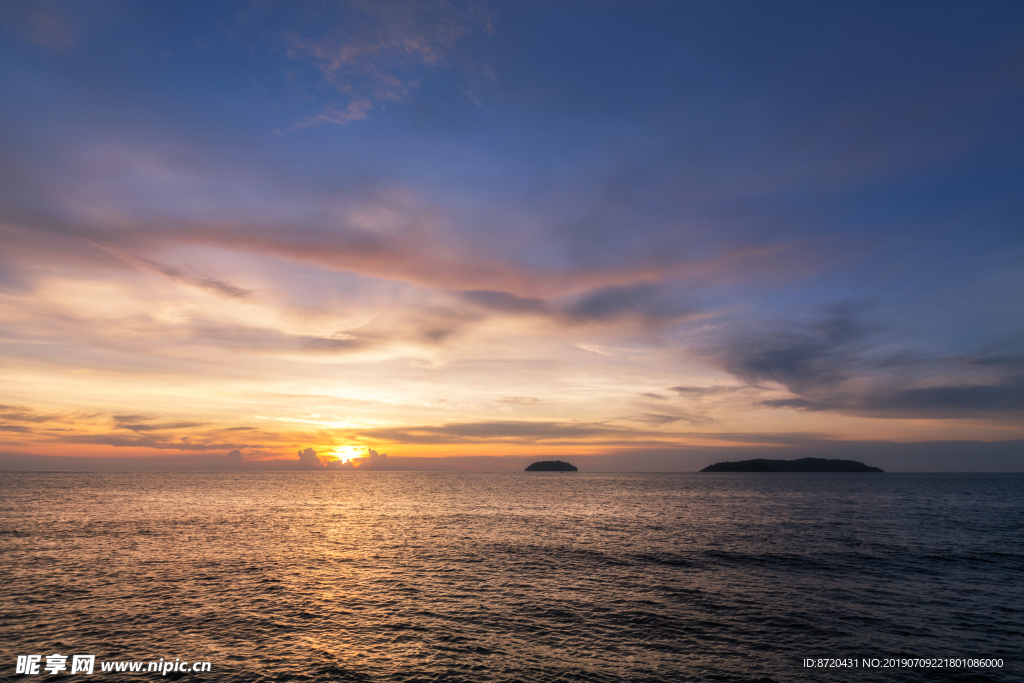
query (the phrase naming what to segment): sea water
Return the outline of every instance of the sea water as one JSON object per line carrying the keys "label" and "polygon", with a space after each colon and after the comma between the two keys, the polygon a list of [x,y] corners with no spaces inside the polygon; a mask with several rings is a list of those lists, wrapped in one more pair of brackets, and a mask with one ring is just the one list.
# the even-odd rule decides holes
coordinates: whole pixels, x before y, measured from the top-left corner
{"label": "sea water", "polygon": [[[0,612],[0,679],[39,679],[16,671],[17,657],[63,655],[68,667],[47,680],[168,679],[226,681],[1013,681],[1024,675],[1024,475],[751,473],[745,474],[432,473],[394,472],[179,473],[0,473]],[[209,672],[147,672],[148,663],[209,663]],[[138,661],[142,673],[100,674],[101,664]],[[94,674],[69,673],[76,654],[95,656]],[[907,660],[928,660],[932,668],[898,666]],[[987,660],[987,666],[955,666],[959,660]]]}

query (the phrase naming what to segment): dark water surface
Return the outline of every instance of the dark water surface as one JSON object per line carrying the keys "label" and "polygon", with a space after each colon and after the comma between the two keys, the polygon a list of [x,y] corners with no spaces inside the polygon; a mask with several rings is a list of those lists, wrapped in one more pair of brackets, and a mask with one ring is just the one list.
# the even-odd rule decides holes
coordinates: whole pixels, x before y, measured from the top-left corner
{"label": "dark water surface", "polygon": [[[667,474],[235,473],[0,473],[0,678],[40,680],[14,673],[16,654],[95,654],[98,660],[208,659],[213,669],[207,674],[122,674],[121,680],[312,681],[1015,681],[1024,676],[1024,475],[798,474]],[[803,657],[894,657],[1002,657],[1004,669],[914,670],[808,670],[799,665]],[[111,675],[64,674],[46,680],[107,680]]]}

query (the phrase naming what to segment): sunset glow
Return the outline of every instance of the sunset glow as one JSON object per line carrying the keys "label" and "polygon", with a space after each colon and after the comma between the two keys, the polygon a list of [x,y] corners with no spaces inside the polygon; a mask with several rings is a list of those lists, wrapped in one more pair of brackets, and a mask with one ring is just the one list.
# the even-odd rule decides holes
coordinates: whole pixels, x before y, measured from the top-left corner
{"label": "sunset glow", "polygon": [[[286,4],[113,3],[101,11],[67,2],[4,13],[0,257],[0,455],[5,468],[284,469],[294,468],[521,469],[523,458],[564,457],[592,470],[690,470],[744,453],[751,457],[858,456],[893,470],[1012,470],[1024,444],[1024,216],[1021,35],[1012,21],[961,34],[956,6],[924,28],[908,13],[868,44],[843,40],[848,25],[868,21],[854,10],[816,19],[817,35],[802,31],[799,17],[734,18],[712,6],[563,6],[427,4],[390,12],[356,2],[289,14]],[[791,34],[790,49],[764,53],[761,41]],[[824,67],[816,51],[831,44]]]}

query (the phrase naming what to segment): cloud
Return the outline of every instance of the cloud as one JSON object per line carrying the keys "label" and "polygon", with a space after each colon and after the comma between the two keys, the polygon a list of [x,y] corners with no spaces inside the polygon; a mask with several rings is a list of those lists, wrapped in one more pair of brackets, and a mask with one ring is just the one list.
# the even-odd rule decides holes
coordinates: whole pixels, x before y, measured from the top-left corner
{"label": "cloud", "polygon": [[383,471],[399,469],[404,469],[400,464],[392,460],[389,461],[387,453],[379,453],[371,448],[367,448],[367,456],[352,458],[346,461],[338,459],[336,460],[330,460],[323,463],[323,468],[327,470],[354,470]]}
{"label": "cloud", "polygon": [[745,387],[717,386],[678,386],[671,387],[667,390],[676,392],[680,397],[701,399],[710,396],[726,393],[731,393],[742,389]]}
{"label": "cloud", "polygon": [[208,424],[204,422],[187,421],[150,424],[149,421],[153,419],[145,416],[135,415],[115,415],[113,417],[117,427],[137,432],[163,431],[194,428]]}
{"label": "cloud", "polygon": [[291,130],[297,130],[308,127],[314,127],[326,123],[341,125],[354,121],[366,119],[373,108],[372,103],[364,97],[349,103],[345,108],[340,110],[330,105],[326,107],[324,111],[314,116],[306,118],[292,126]]}
{"label": "cloud", "polygon": [[547,301],[539,298],[527,298],[503,291],[479,290],[461,291],[461,297],[465,300],[491,310],[513,314],[551,315],[553,311]]}
{"label": "cloud", "polygon": [[799,398],[791,399],[773,399],[760,401],[756,404],[774,408],[789,408],[801,410],[815,411],[833,409],[840,406],[832,404],[827,404]]}
{"label": "cloud", "polygon": [[483,421],[475,422],[452,423],[438,426],[428,425],[358,430],[359,437],[409,444],[482,443],[490,441],[507,441],[525,443],[552,441],[588,440],[594,438],[635,437],[639,434],[634,430],[621,427],[607,426],[601,423],[531,421]]}
{"label": "cloud", "polygon": [[213,451],[223,451],[235,448],[243,448],[247,445],[208,441],[194,441],[192,437],[182,437],[178,438],[155,435],[132,436],[111,434],[69,434],[56,436],[56,440],[63,443],[76,444],[104,445],[120,448],[135,448],[202,452]]}
{"label": "cloud", "polygon": [[407,1],[401,0],[375,0],[371,2],[345,2],[340,5],[340,13],[333,19],[299,29],[289,34],[285,55],[290,59],[313,66],[326,88],[328,102],[321,113],[307,118],[294,125],[292,130],[329,123],[341,125],[365,119],[376,108],[404,101],[417,89],[425,71],[436,68],[444,63],[451,47],[461,38],[479,29],[489,30],[489,19],[481,4],[448,0]]}
{"label": "cloud", "polygon": [[355,350],[363,347],[365,343],[355,338],[347,335],[344,337],[303,337],[304,347],[310,351],[325,352],[335,352]]}
{"label": "cloud", "polygon": [[1016,378],[999,384],[944,385],[904,389],[875,389],[862,396],[845,396],[832,399],[812,400],[798,398],[760,401],[759,405],[775,408],[787,408],[806,411],[836,410],[852,414],[894,418],[973,418],[1008,413],[1024,413],[1024,380]]}
{"label": "cloud", "polygon": [[[28,407],[7,405],[0,407],[0,418],[39,426],[32,429],[15,425],[0,427],[0,431],[35,434],[37,443],[49,447],[54,444],[79,444],[112,446],[118,448],[132,448],[189,451],[193,452],[224,451],[253,446],[223,441],[219,433],[232,430],[208,430],[181,434],[182,430],[194,430],[198,427],[207,426],[208,422],[190,421],[154,422],[154,417],[137,414],[123,414],[111,415],[101,412],[71,411],[44,413]],[[110,432],[111,420],[118,431]],[[58,427],[43,426],[47,424],[63,425]]]}
{"label": "cloud", "polygon": [[0,405],[0,418],[17,422],[31,422],[35,423],[55,421],[59,416],[52,414],[41,414],[33,409],[24,406],[4,405]]}
{"label": "cloud", "polygon": [[375,449],[368,449],[368,454],[366,458],[362,460],[359,469],[363,469],[380,471],[392,469],[392,464],[387,460],[388,456],[386,452],[379,454]]}
{"label": "cloud", "polygon": [[782,385],[794,393],[802,395],[834,389],[848,379],[855,368],[863,364],[861,355],[868,350],[867,337],[875,331],[859,323],[849,305],[834,306],[826,317],[807,327],[772,332],[760,330],[756,333],[722,340],[718,346],[706,353],[731,374],[752,385],[774,382]]}
{"label": "cloud", "polygon": [[[794,397],[758,401],[757,406],[805,411],[836,411],[854,415],[890,418],[975,418],[1024,411],[1024,374],[1017,356],[946,359],[911,355],[888,348],[879,329],[861,323],[850,306],[837,306],[815,324],[786,330],[723,339],[717,348],[706,353],[730,373],[756,387],[771,381],[790,390]],[[912,371],[918,367],[927,369],[929,375],[956,374],[975,368],[999,374],[995,381],[948,383],[914,379]],[[682,387],[681,395],[701,394]]]}
{"label": "cloud", "polygon": [[670,424],[678,422],[685,422],[694,425],[704,425],[713,423],[715,421],[709,417],[684,414],[643,413],[639,415],[628,418],[628,419],[658,427],[666,424]]}
{"label": "cloud", "polygon": [[306,448],[306,449],[298,451],[298,459],[297,463],[298,469],[314,469],[321,468],[323,464],[314,449],[310,448]]}
{"label": "cloud", "polygon": [[[0,6],[0,24],[10,32],[38,46],[58,53],[63,52],[73,45],[75,40],[75,32],[72,27],[72,23],[65,14],[59,13],[52,3],[28,2],[8,2]],[[64,6],[64,10],[75,10],[75,8]]]}
{"label": "cloud", "polygon": [[664,285],[642,283],[629,285],[605,287],[587,293],[565,306],[563,314],[571,320],[582,322],[618,320],[627,317],[635,317],[649,324],[674,322],[695,312],[678,294],[668,291]]}
{"label": "cloud", "polygon": [[288,333],[277,329],[229,324],[220,324],[212,321],[178,325],[176,329],[176,345],[187,343],[199,346],[207,346],[235,352],[244,352],[254,354],[296,354],[321,356],[354,352],[371,346],[373,342],[386,343],[386,339],[379,340],[358,338],[346,333],[340,333],[333,336],[319,336]]}
{"label": "cloud", "polygon": [[974,385],[940,386],[898,390],[888,394],[870,395],[864,402],[865,407],[872,410],[887,411],[903,414],[918,412],[934,415],[942,413],[952,416],[977,412],[1004,411],[1024,412],[1024,378],[1016,378],[1004,383],[993,385]]}
{"label": "cloud", "polygon": [[1003,368],[1018,369],[1024,372],[1024,355],[1003,355],[1001,356],[992,356],[970,357],[964,359],[967,363],[980,366],[994,366]]}
{"label": "cloud", "polygon": [[158,272],[177,282],[198,288],[218,296],[230,299],[243,300],[251,299],[254,293],[250,290],[236,286],[216,278],[194,274],[182,268],[167,265],[150,258],[135,256],[89,240],[82,240],[89,244],[136,268],[143,268]]}
{"label": "cloud", "polygon": [[518,405],[542,405],[544,402],[539,399],[534,397],[516,396],[505,396],[498,400],[499,403]]}
{"label": "cloud", "polygon": [[194,275],[176,267],[162,265],[145,259],[163,274],[179,282],[193,286],[221,297],[240,300],[250,299],[255,292],[236,286],[216,278]]}
{"label": "cloud", "polygon": [[237,463],[241,462],[243,458],[241,451],[237,449],[234,449],[227,453],[225,457],[232,462]]}
{"label": "cloud", "polygon": [[598,324],[616,324],[631,320],[647,327],[658,327],[681,321],[697,313],[697,308],[668,283],[653,284],[643,282],[627,284],[587,288],[583,293],[547,299],[532,297],[521,297],[509,292],[489,290],[472,290],[461,292],[459,296],[464,300],[485,309],[511,315],[531,315],[545,318],[565,326],[580,326]]}
{"label": "cloud", "polygon": [[68,411],[53,413],[46,413],[30,407],[14,405],[0,405],[0,418],[13,422],[23,422],[33,424],[49,423],[70,424],[85,420],[92,420],[105,414],[101,412]]}
{"label": "cloud", "polygon": [[[818,457],[856,460],[894,472],[1022,472],[1024,440],[991,441],[955,440],[912,442],[875,441],[835,441],[819,438],[803,438],[779,445],[743,446],[629,447],[612,449],[598,454],[571,457],[571,461],[587,472],[694,472],[714,462],[732,460]],[[235,470],[237,464],[225,458],[191,454],[150,456],[137,458],[49,456],[0,451],[0,471],[121,471],[162,470]],[[541,459],[567,459],[563,454],[528,456],[403,457],[400,464],[387,460],[392,469],[439,471],[520,471],[531,462]],[[245,461],[247,469],[275,471],[294,469],[295,460]],[[347,467],[333,467],[330,462],[324,469],[351,469]],[[741,434],[737,441],[751,440]]]}

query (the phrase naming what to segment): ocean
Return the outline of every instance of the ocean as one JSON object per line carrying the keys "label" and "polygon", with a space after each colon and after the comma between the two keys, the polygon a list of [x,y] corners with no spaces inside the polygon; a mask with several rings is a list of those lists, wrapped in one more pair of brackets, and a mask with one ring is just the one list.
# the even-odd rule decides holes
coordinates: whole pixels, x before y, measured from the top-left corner
{"label": "ocean", "polygon": [[[46,680],[345,681],[777,681],[1020,681],[1024,674],[1024,475],[683,473],[675,474],[332,472],[5,473],[0,473],[0,614],[0,679],[37,680],[47,664],[67,667]],[[94,674],[71,673],[74,654],[94,657]],[[100,670],[137,662],[141,672],[104,673]],[[35,663],[39,676],[21,673]]]}

